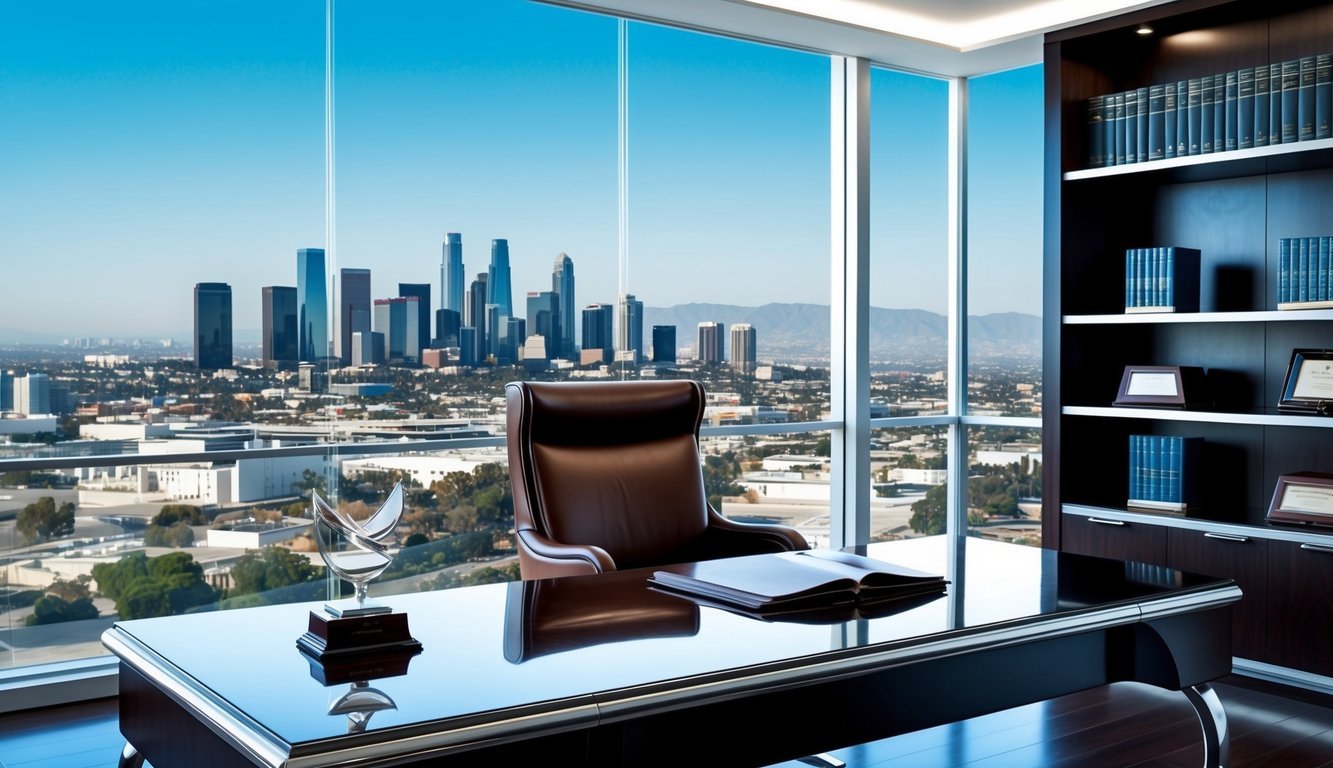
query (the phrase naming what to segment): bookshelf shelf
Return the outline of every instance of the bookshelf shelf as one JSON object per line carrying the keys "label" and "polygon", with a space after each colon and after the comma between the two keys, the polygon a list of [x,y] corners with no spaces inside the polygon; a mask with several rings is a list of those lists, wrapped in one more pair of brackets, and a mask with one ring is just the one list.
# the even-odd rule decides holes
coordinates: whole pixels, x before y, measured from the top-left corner
{"label": "bookshelf shelf", "polygon": [[[1292,639],[1333,636],[1333,595],[1302,587],[1333,576],[1333,528],[1292,528],[1270,525],[1265,517],[1280,477],[1300,471],[1333,472],[1333,418],[1279,413],[1277,406],[1294,348],[1333,348],[1333,307],[1277,310],[1281,240],[1333,236],[1333,137],[1105,167],[1088,168],[1090,98],[1333,53],[1333,4],[1308,0],[1177,0],[1046,35],[1044,50],[1046,126],[1044,453],[1044,541],[1063,550],[1235,577],[1247,596],[1235,615],[1235,654],[1303,674],[1333,675],[1333,646]],[[1153,445],[1136,436],[1201,438],[1201,501],[1184,515],[1144,513],[1130,508],[1132,446]],[[1198,312],[1125,313],[1127,253],[1165,247],[1199,249]],[[1211,411],[1111,407],[1126,367],[1206,368],[1213,402]],[[1135,34],[1142,23],[1157,31],[1148,39]]]}

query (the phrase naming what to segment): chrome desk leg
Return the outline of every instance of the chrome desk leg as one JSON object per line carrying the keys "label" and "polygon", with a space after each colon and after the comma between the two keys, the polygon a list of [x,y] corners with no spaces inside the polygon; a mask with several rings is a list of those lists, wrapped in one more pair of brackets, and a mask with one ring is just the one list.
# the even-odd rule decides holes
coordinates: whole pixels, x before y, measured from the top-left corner
{"label": "chrome desk leg", "polygon": [[1203,732],[1205,768],[1224,768],[1228,760],[1228,730],[1226,714],[1216,693],[1209,684],[1201,684],[1183,689],[1184,693],[1196,711]]}
{"label": "chrome desk leg", "polygon": [[118,768],[141,768],[144,764],[144,759],[134,746],[127,741],[122,749],[121,755],[118,764]]}

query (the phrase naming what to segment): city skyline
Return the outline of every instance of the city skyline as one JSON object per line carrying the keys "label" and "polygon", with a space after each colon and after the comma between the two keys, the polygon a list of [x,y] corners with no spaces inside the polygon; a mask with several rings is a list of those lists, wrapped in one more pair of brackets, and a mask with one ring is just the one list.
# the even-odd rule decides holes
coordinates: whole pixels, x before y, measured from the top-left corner
{"label": "city skyline", "polygon": [[[72,336],[158,337],[188,331],[189,286],[208,279],[233,285],[236,317],[259,318],[262,286],[290,280],[267,273],[295,249],[324,245],[324,4],[239,2],[222,9],[199,3],[7,4],[0,10],[0,97],[8,107],[0,132],[0,257],[10,273],[0,291],[0,332],[44,339]],[[606,17],[512,0],[483,5],[403,3],[339,9],[336,244],[325,267],[332,276],[344,265],[372,269],[386,283],[435,283],[444,234],[462,232],[465,275],[482,270],[483,248],[494,239],[508,240],[514,286],[541,286],[557,253],[579,261],[580,294],[599,301],[618,300],[616,165],[616,21]],[[828,304],[828,58],[631,21],[629,28],[629,290],[665,307],[689,302]],[[971,204],[972,261],[992,290],[976,295],[971,313],[1040,310],[1040,162],[1040,66],[972,81],[973,193],[989,196]],[[892,214],[872,235],[872,305],[943,311],[943,291],[918,286],[937,283],[944,267],[920,254],[942,254],[943,227],[917,198],[937,199],[936,190],[894,180],[942,177],[942,131],[913,139],[912,128],[939,120],[939,80],[876,70],[872,162],[891,161],[873,188],[873,207]],[[81,313],[50,312],[58,296],[75,300]],[[435,44],[445,30],[452,44]]]}

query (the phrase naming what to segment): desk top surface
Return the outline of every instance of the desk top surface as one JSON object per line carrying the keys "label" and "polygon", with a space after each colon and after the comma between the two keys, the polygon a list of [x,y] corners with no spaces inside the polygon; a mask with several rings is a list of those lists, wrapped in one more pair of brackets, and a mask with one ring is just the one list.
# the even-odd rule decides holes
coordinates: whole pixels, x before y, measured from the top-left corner
{"label": "desk top surface", "polygon": [[[331,739],[356,741],[394,732],[462,730],[489,723],[558,716],[566,722],[605,715],[610,706],[639,706],[652,697],[717,694],[727,686],[759,685],[846,670],[897,654],[955,651],[997,642],[1020,642],[1025,633],[1068,631],[1138,621],[1155,610],[1182,611],[1237,599],[1239,593],[1229,581],[1203,578],[1157,567],[1088,558],[977,539],[964,540],[962,567],[950,567],[944,536],[872,545],[864,551],[874,558],[945,576],[951,582],[947,595],[878,618],[815,622],[754,619],[648,589],[645,570],[525,583],[498,584],[379,598],[395,610],[408,613],[410,630],[424,649],[403,664],[380,663],[376,679],[327,685],[295,644],[317,602],[118,622],[103,639],[127,663],[212,715],[218,714],[295,753]],[[360,728],[351,728],[347,712],[366,706]]]}

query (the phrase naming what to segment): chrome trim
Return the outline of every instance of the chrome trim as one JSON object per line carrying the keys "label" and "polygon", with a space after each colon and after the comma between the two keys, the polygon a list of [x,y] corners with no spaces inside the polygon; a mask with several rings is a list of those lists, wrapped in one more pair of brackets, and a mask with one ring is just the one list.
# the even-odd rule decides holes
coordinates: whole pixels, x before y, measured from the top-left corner
{"label": "chrome trim", "polygon": [[1121,520],[1105,519],[1096,517],[1088,517],[1088,522],[1096,524],[1112,526],[1125,526],[1129,524]]}
{"label": "chrome trim", "polygon": [[[1306,531],[1299,529],[1275,528],[1212,521],[1203,519],[1146,513],[1076,504],[1062,504],[1061,513],[1086,517],[1094,516],[1168,528],[1176,528],[1204,532],[1212,531],[1251,537],[1262,540],[1294,542],[1307,542],[1318,545],[1333,546],[1333,535]],[[1318,417],[1332,423],[1333,419]]]}
{"label": "chrome trim", "polygon": [[1333,545],[1307,542],[1300,545],[1300,549],[1304,550],[1328,553],[1333,553]]}
{"label": "chrome trim", "polygon": [[1229,752],[1229,731],[1226,713],[1214,689],[1209,684],[1200,684],[1195,686],[1187,687],[1183,691],[1195,710],[1203,733],[1204,761],[1205,768],[1221,768],[1228,764]]}
{"label": "chrome trim", "polygon": [[1233,658],[1233,671],[1250,677],[1317,692],[1333,696],[1333,677],[1324,676],[1294,669],[1242,658]]}
{"label": "chrome trim", "polygon": [[1224,587],[1213,587],[1203,590],[1153,600],[1150,604],[1140,605],[1143,620],[1147,621],[1186,613],[1199,612],[1227,606],[1242,599],[1243,591],[1232,582]]}
{"label": "chrome trim", "polygon": [[1250,537],[1242,535],[1231,534],[1212,531],[1207,531],[1202,535],[1206,538],[1211,538],[1225,541],[1238,542],[1244,543],[1250,541]]}

